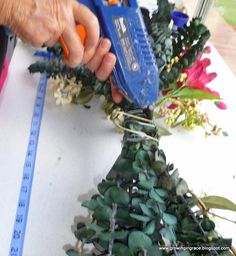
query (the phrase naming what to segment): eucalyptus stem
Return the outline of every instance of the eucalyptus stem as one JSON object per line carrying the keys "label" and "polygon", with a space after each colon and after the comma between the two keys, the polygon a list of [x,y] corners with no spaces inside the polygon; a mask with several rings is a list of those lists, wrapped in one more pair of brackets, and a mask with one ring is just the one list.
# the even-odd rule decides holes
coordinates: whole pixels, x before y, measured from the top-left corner
{"label": "eucalyptus stem", "polygon": [[[113,203],[112,206],[112,213],[110,225],[110,233],[114,232],[115,231],[115,227],[116,223],[115,217],[117,213],[117,204]],[[114,242],[114,239],[110,239],[109,242],[108,250],[108,254],[106,255],[111,256],[112,256],[112,250]]]}
{"label": "eucalyptus stem", "polygon": [[[200,230],[204,236],[207,234],[203,229],[199,222],[194,214],[194,213],[190,207],[189,206],[185,198],[184,197],[183,195],[182,197],[181,197],[183,201],[184,201],[188,209],[188,210],[194,221],[198,226]],[[219,255],[217,251],[214,249],[213,252],[217,255]]]}
{"label": "eucalyptus stem", "polygon": [[175,256],[178,256],[178,254],[175,248],[173,250]]}
{"label": "eucalyptus stem", "polygon": [[198,226],[200,230],[205,237],[206,233],[203,229],[199,222],[194,214],[194,213],[190,207],[189,206],[185,198],[183,197],[185,196],[181,196],[182,201],[186,204],[188,210],[191,216],[194,221]]}
{"label": "eucalyptus stem", "polygon": [[144,247],[143,250],[143,256],[147,256],[148,254],[147,255],[147,251]]}

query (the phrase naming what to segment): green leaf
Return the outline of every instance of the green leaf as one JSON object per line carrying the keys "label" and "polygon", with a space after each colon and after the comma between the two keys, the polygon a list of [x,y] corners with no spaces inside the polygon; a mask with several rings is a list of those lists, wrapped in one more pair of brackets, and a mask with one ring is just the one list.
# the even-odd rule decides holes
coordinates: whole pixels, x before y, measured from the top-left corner
{"label": "green leaf", "polygon": [[116,182],[112,181],[106,181],[104,180],[100,183],[99,183],[97,187],[99,192],[100,192],[103,196],[106,191],[108,189],[113,186],[116,186]]}
{"label": "green leaf", "polygon": [[146,235],[143,232],[139,231],[133,231],[129,236],[128,241],[128,245],[130,249],[131,249],[133,253],[137,253],[139,250],[146,249],[150,248],[152,245],[152,240]]}
{"label": "green leaf", "polygon": [[125,245],[121,243],[116,242],[113,246],[112,251],[112,255],[117,256],[125,255],[126,256],[132,256],[132,253],[131,253],[129,248]]}
{"label": "green leaf", "polygon": [[162,256],[162,254],[159,247],[156,245],[152,245],[154,246],[150,246],[147,250],[147,255],[150,256]]}
{"label": "green leaf", "polygon": [[158,202],[159,203],[165,203],[161,197],[159,195],[153,188],[149,193],[150,198],[151,198]]}
{"label": "green leaf", "polygon": [[204,99],[213,100],[220,99],[220,97],[216,96],[209,92],[202,90],[186,88],[184,88],[178,92],[175,96],[183,98],[198,99]]}
{"label": "green leaf", "polygon": [[96,208],[93,214],[93,219],[94,217],[97,221],[108,222],[110,221],[112,214],[112,210],[111,208],[107,206],[102,206],[104,207],[100,207]]}
{"label": "green leaf", "polygon": [[138,189],[137,192],[139,195],[147,195],[148,193],[148,191],[142,189]]}
{"label": "green leaf", "polygon": [[170,227],[165,228],[161,229],[160,234],[161,232],[162,237],[163,237],[168,240],[174,244],[176,243],[176,237],[175,233],[174,233],[172,228]]}
{"label": "green leaf", "polygon": [[155,230],[156,226],[154,219],[153,221],[149,222],[143,230],[143,232],[149,235],[153,234]]}
{"label": "green leaf", "polygon": [[198,228],[198,224],[194,222],[190,216],[187,216],[183,218],[181,222],[181,227],[182,231],[196,231]]}
{"label": "green leaf", "polygon": [[[98,251],[104,253],[107,249],[108,251],[109,243],[110,242],[104,241],[102,240],[98,238],[99,239],[93,240],[93,244],[94,246]],[[93,256],[95,256],[94,254]]]}
{"label": "green leaf", "polygon": [[82,203],[82,206],[92,210],[96,209],[99,205],[97,201],[93,199],[85,201]]}
{"label": "green leaf", "polygon": [[158,188],[160,189],[155,189],[155,191],[158,195],[164,199],[168,198],[168,194],[169,195],[167,190],[163,189]]}
{"label": "green leaf", "polygon": [[85,223],[85,224],[88,230],[89,229],[94,230],[96,232],[101,232],[105,229],[104,228],[99,226],[99,225],[92,223]]}
{"label": "green leaf", "polygon": [[85,227],[83,227],[79,229],[77,228],[76,232],[75,230],[75,235],[77,239],[82,241],[82,240],[86,239],[84,240],[89,240],[90,238],[96,234],[97,233],[93,230],[89,229]]}
{"label": "green leaf", "polygon": [[136,174],[138,174],[144,171],[143,170],[143,169],[138,162],[134,161],[132,164],[133,169]]}
{"label": "green leaf", "polygon": [[143,172],[139,174],[139,181],[146,181],[147,180],[146,176]]}
{"label": "green leaf", "polygon": [[163,213],[163,217],[162,217],[164,222],[169,225],[176,225],[177,223],[177,218],[173,215],[167,213]]}
{"label": "green leaf", "polygon": [[82,105],[89,103],[93,97],[94,95],[94,91],[91,89],[87,87],[84,89],[82,89],[77,100],[78,105],[79,104],[84,104]]}
{"label": "green leaf", "polygon": [[173,189],[174,185],[172,180],[170,176],[165,176],[161,178],[160,181],[160,186],[165,189],[169,191],[171,191]]}
{"label": "green leaf", "polygon": [[100,196],[96,196],[96,201],[97,199],[98,206],[103,207],[103,206],[107,206],[106,202],[103,200],[105,199]]}
{"label": "green leaf", "polygon": [[131,217],[128,209],[120,208],[118,208],[117,213],[115,217],[116,222],[118,225],[127,226],[135,226],[137,223],[138,222]]}
{"label": "green leaf", "polygon": [[163,173],[166,169],[167,167],[166,163],[162,161],[156,161],[152,163],[152,168],[159,174]]}
{"label": "green leaf", "polygon": [[201,201],[204,203],[206,207],[210,209],[210,208],[221,209],[227,210],[236,211],[236,204],[235,204],[231,201],[230,200],[220,196],[209,196],[201,198]]}
{"label": "green leaf", "polygon": [[127,203],[128,205],[130,199],[129,196],[128,192],[123,189],[124,188],[118,187],[110,187],[105,193],[104,198],[105,202],[111,205],[114,203],[115,203],[119,205],[127,206]]}
{"label": "green leaf", "polygon": [[139,204],[142,203],[142,199],[140,198],[133,198],[131,204],[133,205],[131,206],[138,207],[139,207]]}
{"label": "green leaf", "polygon": [[188,186],[185,180],[181,179],[180,179],[179,183],[177,185],[176,189],[176,193],[178,196],[182,196],[184,195],[189,191]]}
{"label": "green leaf", "polygon": [[148,222],[152,219],[150,217],[136,214],[131,213],[130,216],[135,219],[142,222]]}
{"label": "green leaf", "polygon": [[156,214],[160,215],[160,211],[161,209],[160,208],[162,207],[158,207],[161,205],[158,205],[156,201],[154,199],[150,199],[146,202],[146,206],[152,209],[155,213]]}
{"label": "green leaf", "polygon": [[135,159],[138,163],[141,166],[145,166],[149,165],[150,161],[150,160],[149,156],[147,152],[141,149],[136,153]]}
{"label": "green leaf", "polygon": [[189,231],[190,232],[186,232],[183,234],[178,234],[178,241],[186,243],[209,243],[208,239],[207,237],[202,235],[202,234],[197,232]]}
{"label": "green leaf", "polygon": [[149,151],[152,150],[152,149],[157,147],[157,142],[156,141],[148,140],[143,140],[142,142],[142,146],[145,151]]}
{"label": "green leaf", "polygon": [[79,256],[79,253],[73,249],[69,249],[71,250],[66,251],[66,254],[69,256]]}
{"label": "green leaf", "polygon": [[104,241],[108,241],[112,239],[115,239],[122,240],[127,238],[129,232],[127,231],[116,231],[114,232],[110,232],[102,233],[99,237],[100,239]]}
{"label": "green leaf", "polygon": [[145,204],[140,203],[139,205],[144,214],[152,218],[154,217],[153,212],[153,211],[148,208]]}
{"label": "green leaf", "polygon": [[115,179],[118,175],[123,177],[127,180],[132,180],[133,178],[133,173],[132,160],[126,159],[125,159],[120,156],[115,163],[107,177],[108,181],[109,180]]}
{"label": "green leaf", "polygon": [[180,180],[179,176],[179,172],[177,168],[171,175],[170,178],[172,182],[174,185],[174,186],[178,186],[176,185],[178,184]]}
{"label": "green leaf", "polygon": [[157,179],[155,178],[157,177],[154,177],[150,178],[147,180],[140,181],[138,184],[138,187],[146,190],[150,190],[153,189],[153,188],[155,185]]}

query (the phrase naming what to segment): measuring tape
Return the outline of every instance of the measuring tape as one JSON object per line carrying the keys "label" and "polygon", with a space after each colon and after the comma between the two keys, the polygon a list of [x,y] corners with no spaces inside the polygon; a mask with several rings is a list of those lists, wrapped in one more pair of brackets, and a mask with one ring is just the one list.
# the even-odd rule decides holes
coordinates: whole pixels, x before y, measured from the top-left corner
{"label": "measuring tape", "polygon": [[21,185],[14,226],[11,243],[10,249],[9,256],[22,256],[23,251],[25,234],[30,201],[31,192],[33,180],[35,164],[37,149],[39,135],[43,111],[45,97],[47,84],[47,77],[46,73],[41,74],[36,98],[32,120],[28,145],[25,160],[23,171],[23,175]]}

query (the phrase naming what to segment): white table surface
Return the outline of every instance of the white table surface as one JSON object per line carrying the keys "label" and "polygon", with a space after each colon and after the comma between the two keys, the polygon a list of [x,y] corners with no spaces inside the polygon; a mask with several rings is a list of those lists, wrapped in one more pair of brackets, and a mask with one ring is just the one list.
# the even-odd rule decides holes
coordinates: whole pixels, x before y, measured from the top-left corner
{"label": "white table surface", "polygon": [[[105,118],[104,114],[99,107],[99,100],[94,100],[91,110],[76,105],[56,106],[51,92],[47,91],[38,149],[26,237],[25,241],[24,256],[45,256],[54,255],[61,256],[65,255],[64,249],[70,244],[74,245],[76,240],[72,231],[75,217],[87,216],[87,211],[81,207],[81,201],[90,197],[94,192],[99,181],[104,178],[120,153],[122,136],[115,131],[113,124]],[[208,107],[213,120],[222,126],[229,133],[229,137],[217,137],[205,139],[204,135],[200,132],[190,133],[182,131],[175,131],[175,135],[161,139],[160,147],[164,149],[169,162],[173,162],[189,185],[198,195],[203,192],[227,197],[236,203],[236,171],[235,156],[236,134],[235,116],[236,110],[236,80],[217,52],[213,48],[212,57],[212,70],[218,71],[218,77],[210,86],[220,91],[228,106],[228,110],[222,112],[214,107]],[[16,48],[11,64],[8,78],[0,97],[0,256],[7,256],[10,244],[24,161],[28,140],[32,114],[39,76],[28,74],[27,67],[36,60],[32,57],[32,49],[19,43]],[[217,220],[217,229],[227,237],[233,237],[236,245],[236,225],[223,221]],[[236,214],[222,210],[221,214],[236,220]]]}

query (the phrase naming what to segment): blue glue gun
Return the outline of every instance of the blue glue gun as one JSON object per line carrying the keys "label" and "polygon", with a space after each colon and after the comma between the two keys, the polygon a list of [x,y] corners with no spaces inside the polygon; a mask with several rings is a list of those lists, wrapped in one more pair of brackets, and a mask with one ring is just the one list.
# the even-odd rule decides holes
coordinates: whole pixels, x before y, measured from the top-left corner
{"label": "blue glue gun", "polygon": [[[109,38],[112,44],[111,51],[115,54],[117,61],[112,73],[112,78],[115,84],[125,97],[137,107],[140,108],[144,108],[155,103],[158,97],[159,83],[159,77],[158,68],[156,64],[155,58],[150,45],[146,29],[139,6],[135,0],[107,0],[80,0],[80,2],[88,7],[98,18],[100,26],[100,32],[101,36]],[[77,28],[82,40],[85,40],[86,34],[80,24]]]}

